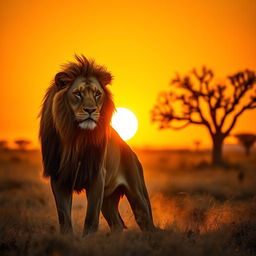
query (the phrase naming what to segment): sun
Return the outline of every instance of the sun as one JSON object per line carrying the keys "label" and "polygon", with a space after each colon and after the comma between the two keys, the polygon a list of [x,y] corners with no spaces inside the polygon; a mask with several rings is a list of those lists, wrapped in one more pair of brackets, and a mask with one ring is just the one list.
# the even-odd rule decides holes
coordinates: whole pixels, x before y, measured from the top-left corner
{"label": "sun", "polygon": [[125,108],[119,107],[118,107],[112,118],[112,127],[116,130],[123,140],[128,140],[134,136],[138,128],[138,121],[136,117],[133,112]]}

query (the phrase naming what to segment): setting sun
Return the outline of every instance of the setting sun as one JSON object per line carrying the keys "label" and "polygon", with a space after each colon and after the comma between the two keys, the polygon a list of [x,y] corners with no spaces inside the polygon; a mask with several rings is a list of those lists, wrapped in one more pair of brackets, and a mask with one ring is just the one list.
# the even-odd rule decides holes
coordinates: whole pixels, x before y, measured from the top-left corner
{"label": "setting sun", "polygon": [[116,130],[123,140],[128,140],[134,136],[138,128],[138,121],[134,113],[129,110],[125,108],[118,107],[116,110],[115,114],[113,116],[112,121],[112,125],[115,130]]}

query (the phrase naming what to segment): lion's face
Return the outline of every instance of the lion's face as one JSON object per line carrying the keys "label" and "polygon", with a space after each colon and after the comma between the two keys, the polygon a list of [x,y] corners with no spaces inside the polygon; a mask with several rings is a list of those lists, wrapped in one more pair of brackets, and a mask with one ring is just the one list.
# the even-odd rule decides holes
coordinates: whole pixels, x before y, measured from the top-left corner
{"label": "lion's face", "polygon": [[103,105],[104,99],[105,94],[103,89],[98,80],[95,77],[91,76],[86,78],[82,77],[77,78],[69,89],[67,95],[68,103],[71,109],[74,114],[75,120],[78,124],[81,129],[86,129],[93,130],[97,125],[100,119],[101,109]]}

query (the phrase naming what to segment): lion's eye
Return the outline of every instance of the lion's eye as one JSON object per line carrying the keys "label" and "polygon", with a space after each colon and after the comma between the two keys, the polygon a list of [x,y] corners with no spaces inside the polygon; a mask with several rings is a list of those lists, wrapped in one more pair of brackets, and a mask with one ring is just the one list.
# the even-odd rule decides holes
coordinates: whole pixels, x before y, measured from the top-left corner
{"label": "lion's eye", "polygon": [[76,98],[81,99],[82,98],[81,93],[82,92],[77,91],[79,92],[74,92],[75,97],[78,97]]}
{"label": "lion's eye", "polygon": [[96,91],[95,96],[96,97],[100,97],[102,93],[100,91]]}

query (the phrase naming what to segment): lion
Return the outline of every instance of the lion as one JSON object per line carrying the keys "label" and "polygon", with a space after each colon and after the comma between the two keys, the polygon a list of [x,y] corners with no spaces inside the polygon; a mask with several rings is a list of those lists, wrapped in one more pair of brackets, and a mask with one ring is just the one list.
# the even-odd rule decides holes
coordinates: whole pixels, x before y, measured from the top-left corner
{"label": "lion", "polygon": [[89,60],[83,56],[75,56],[76,61],[65,64],[60,72],[56,74],[55,78],[49,87],[44,98],[40,115],[40,127],[39,136],[41,144],[44,173],[44,177],[49,177],[52,190],[55,199],[61,234],[73,234],[71,218],[72,200],[73,192],[80,192],[85,189],[88,202],[83,232],[83,236],[96,232],[99,224],[99,216],[101,211],[109,226],[111,231],[121,231],[126,227],[117,208],[121,197],[126,196],[133,212],[137,223],[142,231],[155,231],[150,202],[144,179],[143,168],[136,155],[111,126],[111,118],[115,108],[111,93],[106,86],[112,82],[112,76],[104,66],[97,65],[93,60]]}

